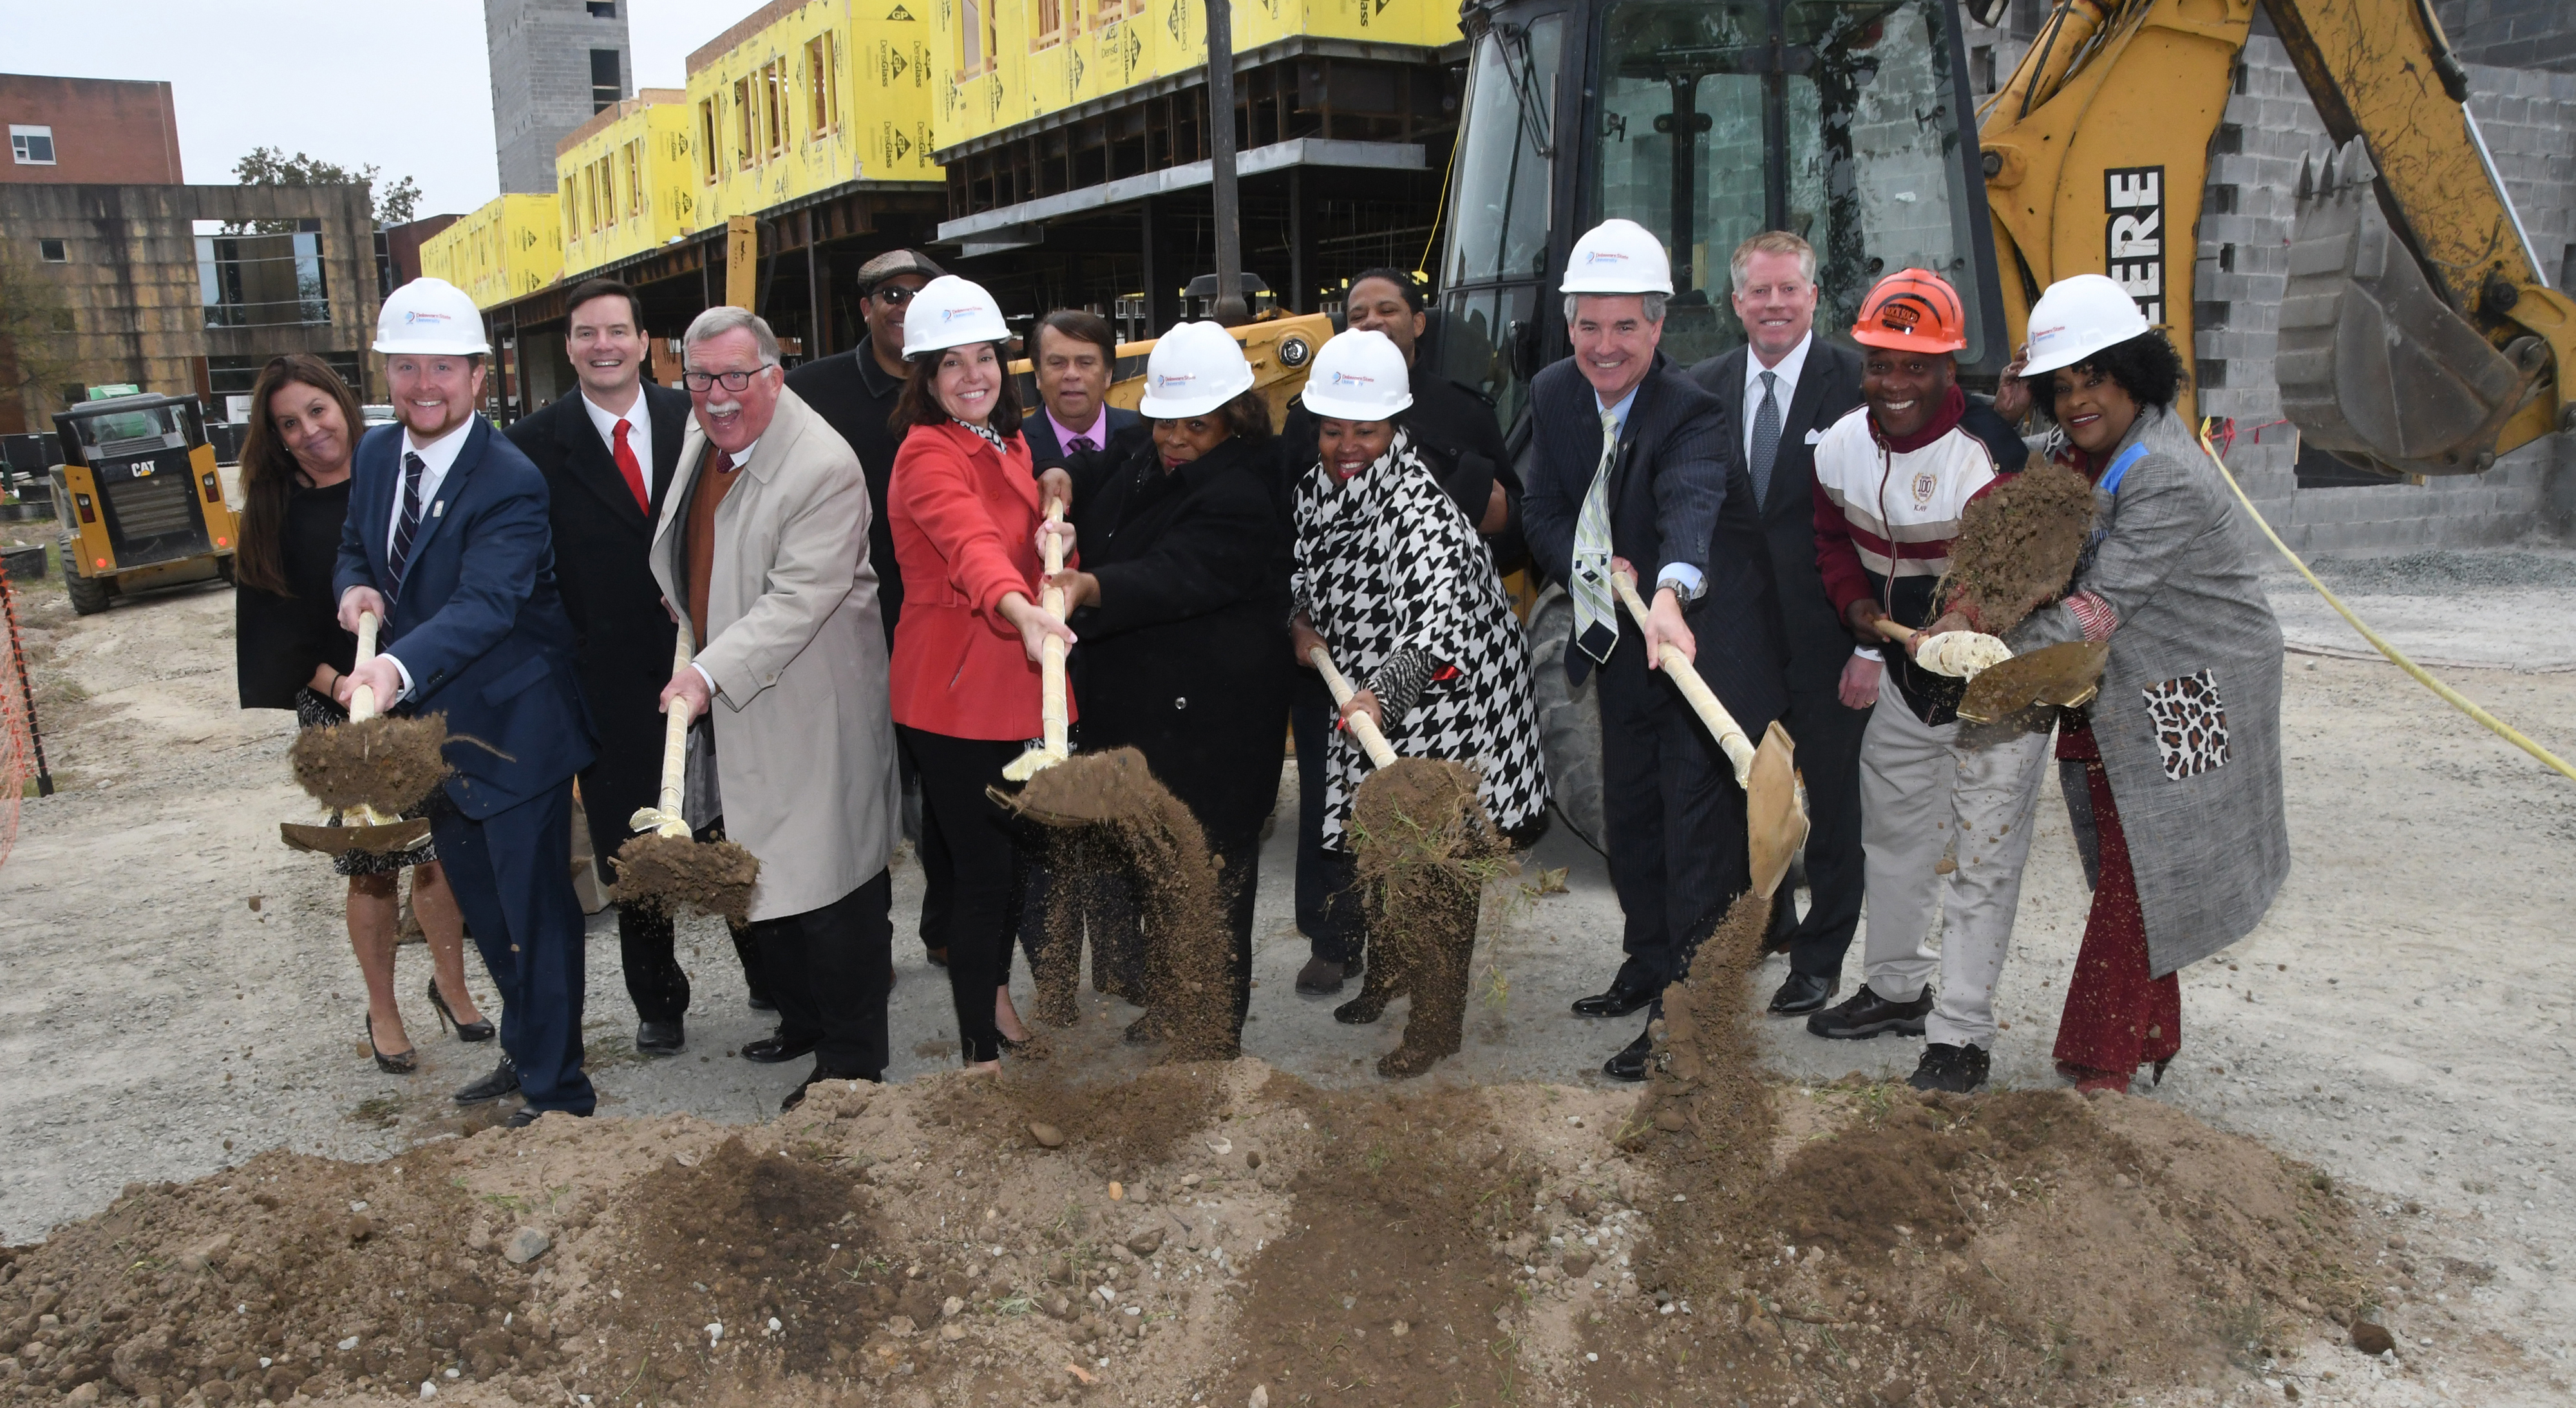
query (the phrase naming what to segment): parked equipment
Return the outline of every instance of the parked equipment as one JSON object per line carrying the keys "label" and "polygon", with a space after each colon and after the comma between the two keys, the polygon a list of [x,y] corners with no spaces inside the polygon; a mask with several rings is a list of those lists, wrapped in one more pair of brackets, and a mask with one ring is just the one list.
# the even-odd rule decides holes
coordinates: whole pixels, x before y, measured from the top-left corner
{"label": "parked equipment", "polygon": [[56,413],[54,418],[66,462],[51,469],[66,585],[75,612],[89,615],[106,609],[115,597],[145,589],[218,578],[231,581],[238,534],[236,516],[225,498],[214,451],[207,438],[196,399],[145,393],[93,401]]}

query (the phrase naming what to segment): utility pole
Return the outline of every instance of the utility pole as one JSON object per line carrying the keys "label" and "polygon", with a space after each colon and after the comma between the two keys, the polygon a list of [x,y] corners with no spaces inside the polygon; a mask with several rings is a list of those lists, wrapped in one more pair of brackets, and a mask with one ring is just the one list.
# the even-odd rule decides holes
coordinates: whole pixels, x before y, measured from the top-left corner
{"label": "utility pole", "polygon": [[1213,317],[1221,324],[1233,327],[1249,320],[1248,304],[1241,292],[1242,259],[1232,63],[1230,0],[1202,0],[1206,8],[1207,94],[1216,249],[1216,293]]}

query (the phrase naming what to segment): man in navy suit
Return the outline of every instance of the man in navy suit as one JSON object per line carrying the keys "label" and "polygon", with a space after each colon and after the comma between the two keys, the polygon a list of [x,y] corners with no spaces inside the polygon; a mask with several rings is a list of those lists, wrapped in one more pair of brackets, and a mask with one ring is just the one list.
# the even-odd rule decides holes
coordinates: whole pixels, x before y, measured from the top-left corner
{"label": "man in navy suit", "polygon": [[[1659,345],[1670,281],[1667,255],[1649,232],[1629,221],[1613,219],[1576,242],[1562,288],[1574,355],[1543,370],[1531,383],[1534,444],[1522,515],[1534,562],[1568,590],[1576,609],[1575,636],[1564,658],[1574,684],[1599,669],[1606,849],[1624,917],[1625,960],[1608,989],[1573,1004],[1580,1015],[1614,1017],[1660,1002],[1663,987],[1683,976],[1693,951],[1750,881],[1744,797],[1727,760],[1680,694],[1651,664],[1668,645],[1679,649],[1750,737],[1758,738],[1787,705],[1771,571],[1747,477],[1728,449],[1733,430],[1725,408],[1661,356]],[[1654,589],[1645,629],[1624,621],[1609,578],[1631,572]],[[1616,1079],[1642,1080],[1652,1041],[1643,1033],[1603,1067]]]}
{"label": "man in navy suit", "polygon": [[1034,334],[1036,343],[1031,365],[1044,412],[1024,419],[1022,427],[1035,464],[1059,463],[1081,450],[1106,450],[1112,435],[1144,422],[1136,411],[1108,406],[1105,398],[1114,375],[1116,339],[1110,324],[1099,315],[1080,310],[1059,310],[1040,320]]}
{"label": "man in navy suit", "polygon": [[1787,895],[1776,905],[1767,949],[1789,953],[1791,972],[1769,1004],[1775,1015],[1803,1014],[1821,1009],[1832,995],[1860,915],[1864,889],[1859,782],[1860,746],[1877,693],[1881,663],[1876,655],[1860,649],[1823,590],[1813,526],[1814,444],[1824,430],[1861,403],[1859,354],[1814,336],[1816,255],[1807,242],[1791,232],[1755,234],[1731,258],[1732,302],[1750,344],[1694,366],[1691,378],[1734,413],[1738,447],[1748,470],[1775,576],[1776,601],[1788,654],[1789,708],[1782,722],[1792,735],[1812,818],[1803,860],[1811,904],[1802,920]]}
{"label": "man in navy suit", "polygon": [[[513,424],[505,433],[546,477],[557,583],[576,636],[575,667],[599,742],[599,757],[580,774],[580,793],[601,878],[613,876],[610,859],[630,835],[633,812],[657,803],[666,731],[658,697],[673,668],[676,628],[648,565],[651,538],[688,424],[691,402],[685,391],[655,385],[644,374],[649,349],[639,301],[624,283],[596,278],[574,288],[567,298],[566,352],[578,377],[579,389]],[[618,920],[623,976],[639,1020],[634,1046],[639,1053],[668,1056],[684,1049],[690,982],[676,955],[673,920],[660,910],[620,905]],[[765,999],[741,932],[735,935],[756,1004]]]}
{"label": "man in navy suit", "polygon": [[384,652],[343,678],[342,702],[361,686],[407,712],[444,715],[452,737],[444,805],[433,804],[433,834],[454,893],[503,1001],[501,1063],[492,1074],[455,1093],[459,1104],[486,1103],[523,1091],[527,1102],[508,1122],[522,1128],[550,1109],[588,1116],[596,1098],[582,1067],[583,915],[568,873],[571,780],[594,756],[593,737],[574,672],[574,636],[554,579],[545,479],[527,457],[479,416],[488,349],[479,312],[461,289],[424,277],[397,290],[383,305],[376,339],[400,424],[370,431],[355,452],[351,501],[334,578],[341,624],[354,631],[363,612],[380,617]]}

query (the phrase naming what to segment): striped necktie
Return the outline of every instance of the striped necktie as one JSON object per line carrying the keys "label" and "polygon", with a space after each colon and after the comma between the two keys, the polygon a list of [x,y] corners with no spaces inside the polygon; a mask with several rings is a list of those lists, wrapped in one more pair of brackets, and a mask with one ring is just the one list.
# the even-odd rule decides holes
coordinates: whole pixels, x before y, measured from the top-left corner
{"label": "striped necktie", "polygon": [[1617,418],[1606,409],[1601,415],[1603,450],[1579,512],[1572,558],[1573,580],[1570,585],[1576,618],[1575,644],[1594,660],[1606,662],[1618,640],[1615,594],[1610,579],[1613,542],[1609,504],[1609,478],[1621,431]]}
{"label": "striped necktie", "polygon": [[406,452],[404,460],[405,470],[403,498],[388,557],[389,596],[399,596],[412,545],[419,529],[422,517],[420,487],[426,464],[417,453]]}

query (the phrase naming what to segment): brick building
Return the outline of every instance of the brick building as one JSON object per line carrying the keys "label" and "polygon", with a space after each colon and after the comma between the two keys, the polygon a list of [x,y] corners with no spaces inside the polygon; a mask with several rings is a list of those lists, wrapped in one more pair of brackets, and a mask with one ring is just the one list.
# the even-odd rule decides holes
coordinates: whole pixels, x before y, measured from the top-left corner
{"label": "brick building", "polygon": [[635,94],[625,0],[485,0],[484,6],[500,189],[503,194],[548,194],[557,189],[556,148],[563,139],[603,109]]}
{"label": "brick building", "polygon": [[0,162],[0,183],[65,184],[178,184],[184,180],[170,84],[0,73],[0,124],[6,127],[10,143],[8,159]]}

